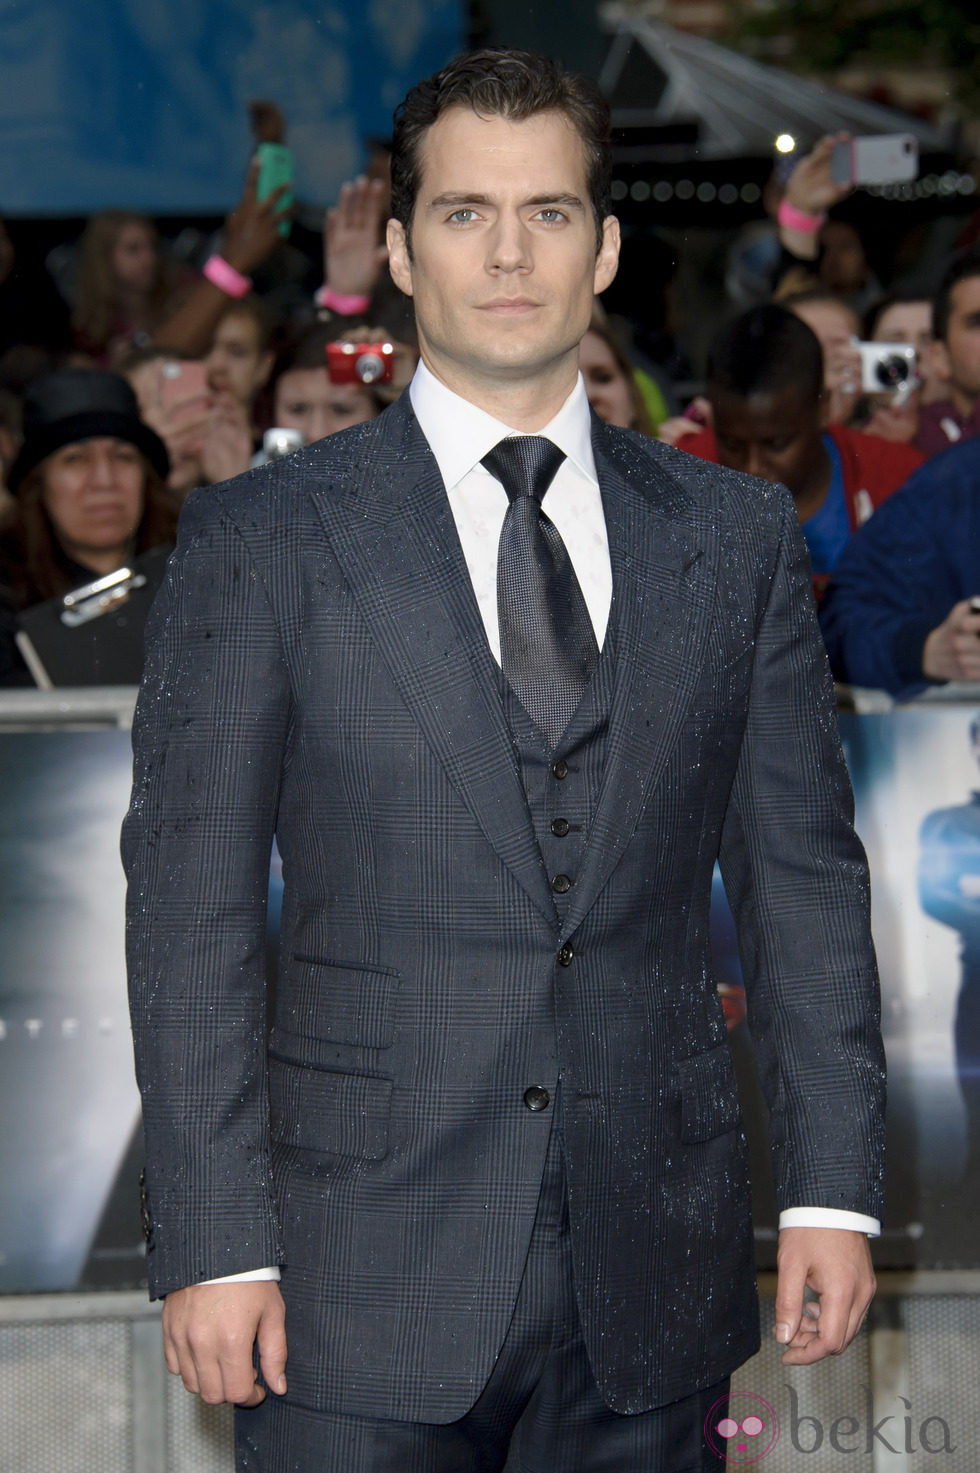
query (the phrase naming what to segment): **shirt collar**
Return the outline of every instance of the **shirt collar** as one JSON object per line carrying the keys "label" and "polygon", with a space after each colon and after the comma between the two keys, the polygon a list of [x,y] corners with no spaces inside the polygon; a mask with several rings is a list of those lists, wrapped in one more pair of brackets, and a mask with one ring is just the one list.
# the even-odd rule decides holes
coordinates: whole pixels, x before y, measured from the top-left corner
{"label": "shirt collar", "polygon": [[[436,460],[447,491],[451,491],[504,436],[524,433],[510,427],[452,391],[433,375],[420,360],[409,390],[412,406],[419,424]],[[579,373],[575,386],[555,416],[539,433],[552,440],[591,481],[598,485],[591,440],[591,414],[583,379]]]}

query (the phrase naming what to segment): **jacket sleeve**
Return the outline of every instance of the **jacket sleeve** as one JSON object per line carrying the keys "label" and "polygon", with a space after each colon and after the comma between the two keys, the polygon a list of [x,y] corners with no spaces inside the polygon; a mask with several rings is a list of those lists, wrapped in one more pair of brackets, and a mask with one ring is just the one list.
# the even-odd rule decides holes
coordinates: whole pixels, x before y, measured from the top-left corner
{"label": "jacket sleeve", "polygon": [[935,461],[922,469],[855,534],[842,555],[820,612],[820,623],[835,678],[857,686],[882,689],[898,699],[910,699],[931,684],[922,672],[923,647],[928,634],[942,623],[955,603],[980,589],[969,585],[966,561],[973,557],[971,535],[980,530],[971,509],[964,503],[964,487],[949,479],[948,468]]}
{"label": "jacket sleeve", "polygon": [[747,994],[748,1020],[771,1116],[771,1144],[778,1207],[823,1207],[882,1216],[885,1079],[876,966],[870,930],[870,886],[864,851],[854,831],[852,794],[837,730],[833,691],[810,597],[808,560],[789,497],[782,508],[782,533],[763,611],[758,619],[746,725],[722,834],[719,865],[736,922]]}
{"label": "jacket sleeve", "polygon": [[282,1257],[270,1186],[265,1045],[265,964],[267,891],[282,759],[290,717],[290,692],[278,634],[268,598],[237,528],[222,514],[219,496],[209,491],[192,498],[182,517],[179,544],[146,630],[147,664],[134,729],[135,770],[132,803],[123,828],[123,858],[128,877],[127,946],[136,1063],[144,1110],[149,1280],[154,1297],[196,1281],[278,1262]]}

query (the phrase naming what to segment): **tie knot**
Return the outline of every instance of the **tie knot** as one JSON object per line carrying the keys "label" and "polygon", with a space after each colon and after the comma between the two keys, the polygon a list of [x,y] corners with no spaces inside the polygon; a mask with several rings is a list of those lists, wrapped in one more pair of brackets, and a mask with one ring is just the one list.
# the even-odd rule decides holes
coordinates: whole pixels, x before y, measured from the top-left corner
{"label": "tie knot", "polygon": [[566,455],[550,440],[541,436],[522,435],[504,438],[482,458],[482,463],[502,484],[511,502],[521,496],[532,496],[540,504],[558,469]]}

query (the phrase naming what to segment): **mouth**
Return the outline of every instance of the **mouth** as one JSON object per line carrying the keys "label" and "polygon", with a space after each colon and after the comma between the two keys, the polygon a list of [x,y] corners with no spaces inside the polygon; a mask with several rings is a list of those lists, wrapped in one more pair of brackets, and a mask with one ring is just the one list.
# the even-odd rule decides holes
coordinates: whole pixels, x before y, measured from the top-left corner
{"label": "mouth", "polygon": [[120,502],[107,502],[91,503],[84,508],[85,516],[93,520],[102,520],[118,518],[124,514],[124,509]]}
{"label": "mouth", "polygon": [[481,304],[480,310],[494,315],[505,316],[516,316],[525,315],[539,308],[540,303],[531,299],[520,297],[500,297]]}

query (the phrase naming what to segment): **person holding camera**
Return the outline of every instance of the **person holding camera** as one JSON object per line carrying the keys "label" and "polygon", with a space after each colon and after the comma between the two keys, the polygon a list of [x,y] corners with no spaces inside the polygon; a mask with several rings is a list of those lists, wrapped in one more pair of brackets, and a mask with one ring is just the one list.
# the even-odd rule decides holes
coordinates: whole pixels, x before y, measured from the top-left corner
{"label": "person holding camera", "polygon": [[712,411],[712,426],[682,441],[680,448],[704,459],[787,486],[793,497],[812,563],[815,595],[820,600],[836,563],[851,536],[923,461],[917,450],[829,423],[821,346],[812,330],[793,312],[775,303],[749,309],[720,331],[709,352],[706,393]]}
{"label": "person holding camera", "polygon": [[393,342],[382,327],[346,327],[335,322],[317,322],[306,327],[282,348],[273,368],[268,387],[271,417],[269,433],[285,429],[298,431],[306,445],[352,426],[372,420],[409,384],[418,356],[410,346]]}
{"label": "person holding camera", "polygon": [[[937,380],[931,351],[932,337],[932,301],[924,292],[912,289],[889,293],[866,314],[864,324],[865,350],[872,343],[889,350],[883,354],[881,375],[894,381],[891,388],[869,391],[859,404],[856,425],[867,433],[906,444],[915,444],[923,405],[943,396],[943,385]],[[898,345],[905,345],[907,364],[894,351]]]}

